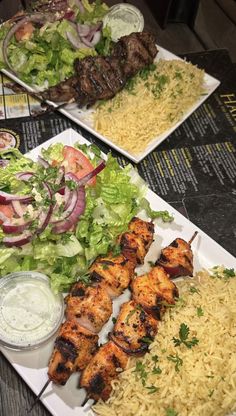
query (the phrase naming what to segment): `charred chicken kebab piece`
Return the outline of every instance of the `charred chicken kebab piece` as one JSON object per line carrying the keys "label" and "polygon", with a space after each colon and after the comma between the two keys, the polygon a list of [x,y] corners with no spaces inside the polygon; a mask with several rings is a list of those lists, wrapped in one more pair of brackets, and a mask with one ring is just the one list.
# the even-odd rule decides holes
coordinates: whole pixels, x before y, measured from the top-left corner
{"label": "charred chicken kebab piece", "polygon": [[[131,260],[123,253],[115,256],[111,254],[105,257],[98,257],[89,269],[91,284],[87,285],[81,282],[75,283],[65,299],[66,307],[66,320],[61,326],[49,364],[48,375],[50,380],[57,384],[64,385],[67,381],[73,372],[84,369],[91,360],[98,348],[98,333],[109,319],[112,313],[112,302],[111,298],[118,296],[128,287],[134,274],[134,270],[137,264],[136,251],[134,249],[134,255]],[[139,218],[133,218],[130,224],[128,233],[135,239],[141,239],[138,235],[139,231],[141,232],[143,248],[143,260],[153,239],[154,228],[152,223],[140,220]],[[120,362],[123,363],[125,355],[121,350],[122,357]],[[114,345],[115,355],[117,355],[118,348]]]}
{"label": "charred chicken kebab piece", "polygon": [[176,238],[170,245],[161,250],[161,254],[159,258],[156,263],[164,268],[166,272],[170,274],[171,278],[175,278],[181,276],[193,276],[193,255],[191,247],[191,242],[194,237],[193,237],[190,242],[186,242],[186,241],[180,238]]}

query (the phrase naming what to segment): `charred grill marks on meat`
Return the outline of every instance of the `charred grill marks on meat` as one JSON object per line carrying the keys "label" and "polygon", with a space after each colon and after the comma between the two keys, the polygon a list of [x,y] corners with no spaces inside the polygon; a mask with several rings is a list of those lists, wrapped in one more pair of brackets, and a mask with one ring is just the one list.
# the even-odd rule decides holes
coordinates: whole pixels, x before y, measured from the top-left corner
{"label": "charred grill marks on meat", "polygon": [[[114,257],[111,252],[107,257],[98,257],[91,266],[89,271],[92,284],[88,286],[81,282],[78,282],[73,285],[70,292],[65,299],[66,307],[66,320],[61,326],[49,364],[48,375],[49,379],[57,384],[64,385],[74,371],[83,370],[91,360],[98,348],[98,333],[112,314],[112,302],[111,297],[119,295],[127,288],[134,273],[138,261],[130,261],[123,253]],[[145,241],[143,240],[143,250],[150,245],[153,240],[154,224],[134,218],[129,226],[129,233],[138,239],[138,233],[142,231],[145,235]],[[112,374],[111,379],[117,374],[117,368],[124,368],[128,359],[123,351],[118,355],[119,348],[115,346],[112,349],[112,353],[109,357]],[[106,387],[101,387],[102,383],[106,376],[101,368],[94,376],[90,382],[92,390],[98,395],[98,390],[101,389],[105,397],[110,391],[110,384]]]}
{"label": "charred grill marks on meat", "polygon": [[88,56],[81,60],[76,59],[74,65],[76,74],[63,82],[55,86],[50,88],[42,93],[43,98],[56,102],[69,101],[73,98],[77,103],[79,107],[90,106],[94,104],[97,100],[105,100],[114,97],[125,85],[128,79],[136,74],[142,69],[151,64],[152,64],[157,52],[155,37],[152,33],[146,32],[140,32],[121,37],[119,41],[114,46],[110,55],[106,57],[102,56]]}
{"label": "charred grill marks on meat", "polygon": [[193,255],[190,244],[184,240],[180,238],[176,238],[170,245],[166,247],[162,250],[159,258],[156,263],[156,264],[161,266],[168,272],[173,279],[180,276],[193,276]]}

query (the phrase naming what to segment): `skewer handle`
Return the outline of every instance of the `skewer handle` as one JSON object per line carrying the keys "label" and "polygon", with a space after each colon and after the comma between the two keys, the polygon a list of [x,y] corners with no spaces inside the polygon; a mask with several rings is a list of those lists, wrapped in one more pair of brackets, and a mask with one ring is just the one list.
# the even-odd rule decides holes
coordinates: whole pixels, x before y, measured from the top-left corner
{"label": "skewer handle", "polygon": [[47,381],[35,399],[33,403],[29,409],[27,410],[27,414],[29,414],[32,410],[36,404],[39,400],[42,395],[50,383],[51,381],[49,378]]}

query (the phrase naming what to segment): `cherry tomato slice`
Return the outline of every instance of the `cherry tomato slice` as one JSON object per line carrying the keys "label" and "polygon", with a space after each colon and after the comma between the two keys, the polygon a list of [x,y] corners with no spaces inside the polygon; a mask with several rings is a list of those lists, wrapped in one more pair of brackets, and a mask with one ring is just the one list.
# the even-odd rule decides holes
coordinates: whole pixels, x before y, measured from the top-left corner
{"label": "cherry tomato slice", "polygon": [[[13,217],[14,213],[14,211],[11,205],[12,204],[5,204],[7,205],[1,204],[0,205],[0,212],[6,216],[7,218],[11,219]],[[3,220],[2,222],[0,218],[0,224],[2,224]]]}
{"label": "cherry tomato slice", "polygon": [[[63,155],[64,159],[63,163],[66,172],[70,172],[74,173],[80,180],[82,178],[89,173],[94,170],[94,168],[92,164],[85,154],[84,155],[81,151],[70,146],[65,145],[63,151]],[[88,181],[88,185],[94,186],[96,183],[96,177],[94,177]]]}

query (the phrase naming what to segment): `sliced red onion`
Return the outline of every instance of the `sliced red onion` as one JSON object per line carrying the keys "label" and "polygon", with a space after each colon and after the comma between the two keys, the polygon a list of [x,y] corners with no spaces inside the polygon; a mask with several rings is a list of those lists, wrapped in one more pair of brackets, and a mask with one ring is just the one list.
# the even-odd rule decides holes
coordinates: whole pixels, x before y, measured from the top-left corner
{"label": "sliced red onion", "polygon": [[14,246],[19,247],[24,245],[30,242],[33,237],[33,235],[30,231],[26,231],[21,234],[16,236],[4,237],[2,241],[8,247],[12,247]]}
{"label": "sliced red onion", "polygon": [[72,191],[66,186],[65,185],[64,200],[64,210],[68,210],[67,209],[70,203],[72,196],[72,192],[74,191]]}
{"label": "sliced red onion", "polygon": [[[65,211],[63,213],[60,217],[60,219],[51,218],[51,219],[50,223],[55,224],[56,224],[64,220],[69,217],[69,216],[75,208],[77,201],[78,197],[76,189],[70,192],[70,198],[67,202],[67,208],[63,210]],[[53,210],[54,212],[56,211],[54,210]]]}
{"label": "sliced red onion", "polygon": [[106,165],[105,163],[106,162],[102,160],[96,168],[92,171],[80,179],[78,179],[76,175],[71,172],[66,173],[65,176],[65,180],[72,180],[76,182],[78,186],[82,186],[86,185],[89,181],[90,180],[104,169]]}
{"label": "sliced red onion", "polygon": [[9,161],[9,160],[4,159],[0,159],[0,167],[3,168],[4,168],[8,165]]}
{"label": "sliced red onion", "polygon": [[77,34],[77,36],[72,33],[73,32],[67,31],[66,30],[66,34],[67,38],[73,47],[76,49],[84,48],[85,46],[83,42],[81,40]]}
{"label": "sliced red onion", "polygon": [[83,24],[77,23],[77,29],[78,33],[80,36],[84,36],[85,37],[89,35],[91,30],[91,26],[90,26],[87,24]]}
{"label": "sliced red onion", "polygon": [[50,166],[49,162],[44,159],[44,158],[39,155],[38,158],[38,163],[45,168],[49,168]]}
{"label": "sliced red onion", "polygon": [[65,173],[65,169],[64,166],[60,166],[60,168],[58,170],[58,175],[55,181],[56,186],[57,185],[60,185],[63,181]]}
{"label": "sliced red onion", "polygon": [[17,173],[15,176],[19,179],[25,181],[27,181],[34,176],[36,175],[32,172],[19,172],[21,173]]}
{"label": "sliced red onion", "polygon": [[[49,223],[53,211],[53,207],[52,203],[50,203],[47,208],[40,213],[39,218],[39,222],[36,234],[38,234],[42,233]],[[52,200],[52,192],[49,186],[46,182],[42,182],[44,183],[42,184],[48,195],[49,200],[53,201]]]}
{"label": "sliced red onion", "polygon": [[0,203],[4,203],[2,204],[8,203],[15,200],[15,201],[19,201],[27,203],[32,201],[33,199],[34,198],[30,195],[24,195],[10,194],[3,191],[0,191]]}
{"label": "sliced red onion", "polygon": [[21,233],[27,229],[32,223],[32,220],[24,221],[23,217],[22,219],[21,217],[21,221],[18,222],[18,224],[14,224],[10,222],[9,223],[9,219],[2,224],[2,228],[4,232],[4,233],[8,234]]}
{"label": "sliced red onion", "polygon": [[75,15],[74,11],[70,10],[68,11],[66,11],[63,17],[65,17],[63,18],[69,21],[74,21],[75,19]]}
{"label": "sliced red onion", "polygon": [[95,32],[95,33],[91,42],[91,43],[93,46],[98,45],[96,44],[100,41],[101,37],[101,31],[99,31]]}
{"label": "sliced red onion", "polygon": [[81,14],[83,14],[85,11],[85,9],[81,1],[82,0],[74,0],[75,5],[79,8]]}
{"label": "sliced red onion", "polygon": [[23,217],[24,213],[25,213],[26,207],[22,205],[20,201],[11,201],[11,204],[15,213],[18,217]]}
{"label": "sliced red onion", "polygon": [[80,188],[75,190],[75,191],[77,195],[77,200],[74,208],[70,215],[64,220],[60,221],[53,227],[52,231],[57,234],[63,233],[71,229],[71,227],[75,225],[78,222],[79,218],[83,213],[85,209],[85,191],[84,186]]}

